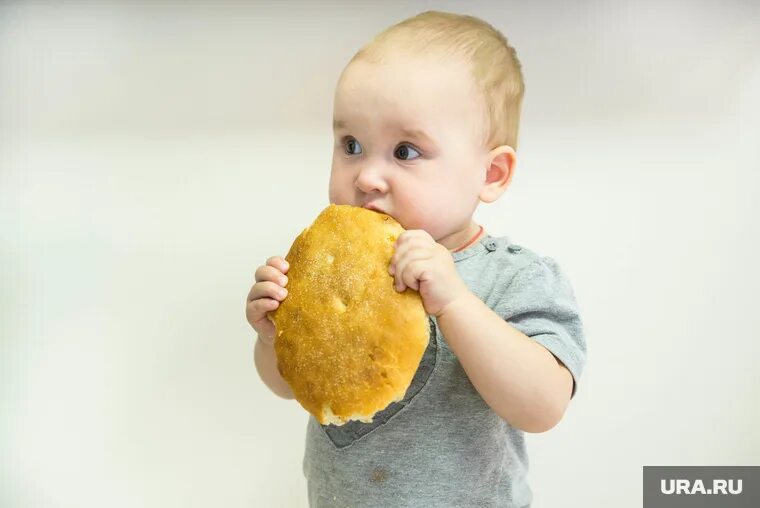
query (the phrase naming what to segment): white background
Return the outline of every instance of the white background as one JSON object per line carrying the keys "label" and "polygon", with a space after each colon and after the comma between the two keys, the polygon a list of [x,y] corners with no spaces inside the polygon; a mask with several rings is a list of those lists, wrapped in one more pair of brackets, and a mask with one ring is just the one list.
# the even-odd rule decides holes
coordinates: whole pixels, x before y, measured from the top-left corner
{"label": "white background", "polygon": [[332,135],[330,127],[333,89],[340,70],[358,48],[384,27],[430,7],[482,16],[506,34],[521,58],[527,84],[516,175],[500,201],[480,208],[475,217],[488,230],[557,260],[572,282],[584,321],[590,355],[579,389],[562,422],[548,433],[528,435],[534,506],[640,507],[643,465],[757,465],[760,455],[759,288],[760,214],[760,4],[753,2],[376,2],[201,3],[5,2],[0,5],[0,499],[2,507],[295,507],[307,504],[301,465],[306,414],[295,402],[276,399],[259,380],[252,362],[253,335],[243,308],[255,268],[273,254],[285,255],[292,239],[326,206]]}

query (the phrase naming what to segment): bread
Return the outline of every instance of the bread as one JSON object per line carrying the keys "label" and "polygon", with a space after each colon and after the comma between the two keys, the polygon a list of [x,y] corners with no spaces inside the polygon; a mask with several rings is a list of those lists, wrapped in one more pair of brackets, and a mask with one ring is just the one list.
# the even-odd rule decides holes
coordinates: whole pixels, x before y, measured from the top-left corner
{"label": "bread", "polygon": [[349,205],[329,205],[295,240],[286,256],[290,266],[288,273],[288,296],[275,311],[268,313],[277,329],[275,344],[278,370],[291,388],[297,401],[322,424],[341,425],[350,420],[371,422],[374,414],[393,402],[402,400],[413,378],[429,340],[429,324],[419,293],[408,288],[402,294],[396,291],[388,267],[394,251],[394,242],[405,229],[389,215]]}

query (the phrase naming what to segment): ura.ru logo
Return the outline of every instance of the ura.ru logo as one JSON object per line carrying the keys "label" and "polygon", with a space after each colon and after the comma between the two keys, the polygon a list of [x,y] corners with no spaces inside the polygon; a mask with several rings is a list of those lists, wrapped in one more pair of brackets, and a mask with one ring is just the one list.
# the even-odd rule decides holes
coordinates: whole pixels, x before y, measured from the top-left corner
{"label": "ura.ru logo", "polygon": [[668,495],[673,494],[677,495],[684,494],[740,494],[742,491],[742,480],[724,479],[713,479],[711,484],[709,481],[707,488],[701,479],[697,479],[692,482],[687,479],[661,479],[661,492]]}

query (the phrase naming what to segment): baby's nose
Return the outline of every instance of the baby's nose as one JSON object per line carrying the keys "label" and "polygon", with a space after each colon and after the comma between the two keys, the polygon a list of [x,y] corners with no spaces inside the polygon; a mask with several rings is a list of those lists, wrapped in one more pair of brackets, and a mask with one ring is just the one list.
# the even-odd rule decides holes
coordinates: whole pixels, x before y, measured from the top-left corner
{"label": "baby's nose", "polygon": [[375,192],[386,193],[388,190],[388,184],[387,182],[380,172],[375,169],[362,169],[357,176],[355,183],[356,188],[366,194],[369,194]]}

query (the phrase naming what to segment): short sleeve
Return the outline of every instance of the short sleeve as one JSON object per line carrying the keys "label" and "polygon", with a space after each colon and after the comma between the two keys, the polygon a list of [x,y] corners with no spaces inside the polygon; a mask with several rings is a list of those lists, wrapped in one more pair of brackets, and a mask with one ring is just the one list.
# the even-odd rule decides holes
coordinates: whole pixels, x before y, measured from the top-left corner
{"label": "short sleeve", "polygon": [[573,378],[571,398],[575,395],[580,377],[585,365],[587,348],[581,319],[572,287],[555,260],[549,257],[541,257],[530,264],[519,269],[510,280],[496,289],[500,293],[493,310],[511,325],[546,348],[568,368]]}

